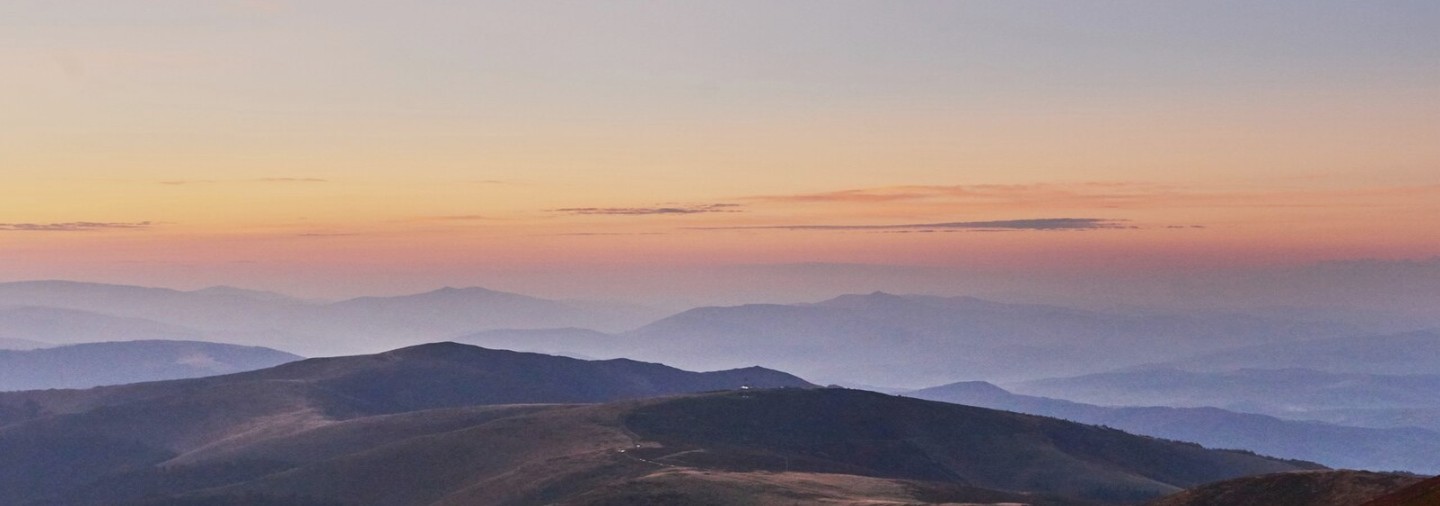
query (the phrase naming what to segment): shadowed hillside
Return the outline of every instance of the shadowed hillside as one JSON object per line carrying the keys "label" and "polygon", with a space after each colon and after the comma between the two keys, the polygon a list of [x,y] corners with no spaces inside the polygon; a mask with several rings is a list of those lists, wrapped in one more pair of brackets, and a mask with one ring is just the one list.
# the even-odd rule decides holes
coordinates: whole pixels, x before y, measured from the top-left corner
{"label": "shadowed hillside", "polygon": [[1440,505],[1440,477],[1435,477],[1386,494],[1362,505],[1363,506],[1435,506]]}
{"label": "shadowed hillside", "polygon": [[1418,482],[1421,478],[1410,475],[1340,470],[1284,473],[1247,477],[1215,483],[1188,490],[1151,502],[1146,506],[1354,506],[1387,493]]}
{"label": "shadowed hillside", "polygon": [[840,473],[916,480],[952,482],[1002,490],[1035,490],[1094,500],[1132,500],[1165,493],[1201,483],[1270,470],[1304,468],[1310,465],[1261,458],[1245,453],[1206,450],[1196,445],[1133,436],[1119,431],[1045,418],[957,405],[916,400],[857,390],[829,389],[811,392],[773,391],[755,395],[740,393],[685,398],[637,409],[625,421],[638,435],[663,443],[672,454],[659,461],[671,464],[711,467],[735,471],[803,471]]}

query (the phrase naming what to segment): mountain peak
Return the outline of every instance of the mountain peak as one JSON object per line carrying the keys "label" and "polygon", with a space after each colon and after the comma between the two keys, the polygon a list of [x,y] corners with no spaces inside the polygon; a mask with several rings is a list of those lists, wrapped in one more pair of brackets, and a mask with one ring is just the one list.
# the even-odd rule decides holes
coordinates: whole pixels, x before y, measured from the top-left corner
{"label": "mountain peak", "polygon": [[1000,387],[985,381],[962,381],[934,387],[917,390],[916,393],[979,396],[1012,395],[1012,393]]}

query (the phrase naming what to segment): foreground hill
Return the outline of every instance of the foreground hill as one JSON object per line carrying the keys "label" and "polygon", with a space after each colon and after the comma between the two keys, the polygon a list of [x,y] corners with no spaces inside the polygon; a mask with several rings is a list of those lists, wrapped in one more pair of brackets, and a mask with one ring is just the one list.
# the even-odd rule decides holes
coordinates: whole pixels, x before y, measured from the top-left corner
{"label": "foreground hill", "polygon": [[1440,477],[1435,477],[1386,494],[1371,501],[1363,504],[1363,506],[1432,506],[1440,504]]}
{"label": "foreground hill", "polygon": [[28,390],[62,388],[86,388],[96,386],[209,376],[260,369],[298,360],[302,357],[272,349],[193,341],[125,341],[81,344],[24,351],[0,350],[0,391]]}
{"label": "foreground hill", "polygon": [[911,397],[1048,416],[1084,423],[1113,427],[1133,433],[1200,443],[1209,447],[1238,448],[1276,456],[1314,461],[1333,467],[1379,470],[1400,470],[1423,473],[1440,473],[1440,433],[1414,428],[1384,429],[1350,427],[1314,422],[1286,420],[1264,415],[1235,412],[1214,408],[1134,407],[1109,407],[1011,393],[992,384],[981,382],[963,382],[905,393]]}
{"label": "foreground hill", "polygon": [[348,504],[786,504],[829,501],[962,502],[1018,502],[1034,504],[1092,504],[1148,498],[1186,486],[1246,474],[1309,467],[1302,464],[1128,435],[1119,431],[1030,416],[839,389],[730,392],[587,407],[565,406],[545,408],[451,432],[398,442],[219,488],[190,493],[194,496],[260,494],[282,497],[308,497]]}
{"label": "foreground hill", "polygon": [[1419,482],[1422,478],[1401,474],[1341,470],[1282,473],[1248,477],[1214,483],[1185,491],[1151,502],[1146,506],[1354,506]]}
{"label": "foreground hill", "polygon": [[0,394],[0,504],[249,504],[342,504],[389,505],[719,503],[789,504],[794,501],[1001,502],[1075,505],[1146,499],[1207,482],[1253,474],[1315,468],[1313,464],[1214,450],[1046,418],[842,389],[737,390],[683,397],[624,400],[685,391],[733,389],[743,385],[811,387],[799,378],[759,368],[698,374],[630,360],[587,361],[442,343],[365,356],[307,360],[258,371],[215,377],[100,388]]}
{"label": "foreground hill", "polygon": [[0,393],[0,505],[41,498],[121,471],[217,458],[256,443],[362,417],[438,408],[493,404],[597,402],[754,385],[764,387],[813,386],[788,374],[756,368],[708,373],[687,372],[661,365],[624,360],[590,362],[566,358],[485,349],[441,342],[375,355],[303,360],[264,370],[214,377],[77,390],[61,390]]}

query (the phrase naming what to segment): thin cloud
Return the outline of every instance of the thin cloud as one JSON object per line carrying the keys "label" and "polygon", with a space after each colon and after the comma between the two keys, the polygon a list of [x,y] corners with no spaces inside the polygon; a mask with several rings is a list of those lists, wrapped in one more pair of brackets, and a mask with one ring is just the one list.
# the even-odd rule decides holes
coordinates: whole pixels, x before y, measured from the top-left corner
{"label": "thin cloud", "polygon": [[220,182],[216,180],[165,180],[158,183],[164,185],[176,186],[198,184],[212,184]]}
{"label": "thin cloud", "polygon": [[155,224],[149,221],[142,222],[73,222],[51,223],[0,223],[0,231],[62,232],[79,232],[109,230],[126,230],[149,229]]}
{"label": "thin cloud", "polygon": [[1174,195],[1180,191],[1175,188],[1156,184],[1120,182],[1090,182],[1069,184],[959,185],[914,185],[857,189],[803,194],[751,196],[744,199],[756,202],[795,204],[890,204],[900,203],[932,204],[965,202],[986,205],[1010,204],[1015,205],[1057,204],[1093,207],[1119,207],[1154,201],[1158,198]]}
{"label": "thin cloud", "polygon": [[1087,182],[1083,183],[1047,183],[1004,185],[915,185],[854,189],[814,193],[751,196],[739,199],[759,205],[794,205],[870,207],[882,206],[893,209],[923,210],[927,213],[973,209],[1068,209],[1239,208],[1303,208],[1370,207],[1393,204],[1394,199],[1433,198],[1440,193],[1440,185],[1337,189],[1265,189],[1245,190],[1179,186],[1141,182]]}
{"label": "thin cloud", "polygon": [[426,221],[474,221],[493,220],[494,218],[484,215],[473,214],[471,215],[457,215],[435,216],[431,216],[419,218],[419,220]]}
{"label": "thin cloud", "polygon": [[308,238],[323,238],[346,237],[352,237],[362,235],[357,233],[347,233],[325,232],[311,232],[307,233],[296,234],[297,237]]}
{"label": "thin cloud", "polygon": [[1119,220],[1092,218],[1045,218],[1041,219],[1027,219],[909,224],[873,225],[776,225],[720,227],[689,227],[694,230],[840,230],[924,232],[942,230],[1019,231],[1079,231],[1113,229],[1129,229],[1138,227],[1128,224],[1127,220]]}
{"label": "thin cloud", "polygon": [[162,185],[175,186],[206,184],[233,183],[327,183],[331,182],[330,180],[318,178],[288,177],[274,177],[270,178],[261,178],[241,180],[165,180],[157,182]]}
{"label": "thin cloud", "polygon": [[578,215],[599,215],[622,216],[651,215],[678,215],[716,213],[732,213],[741,212],[741,204],[725,203],[709,204],[677,206],[639,207],[612,207],[608,208],[590,207],[554,209],[550,212]]}
{"label": "thin cloud", "polygon": [[278,183],[327,183],[331,181],[326,179],[316,178],[304,178],[282,177],[278,177],[276,178],[261,178],[253,180],[257,182]]}

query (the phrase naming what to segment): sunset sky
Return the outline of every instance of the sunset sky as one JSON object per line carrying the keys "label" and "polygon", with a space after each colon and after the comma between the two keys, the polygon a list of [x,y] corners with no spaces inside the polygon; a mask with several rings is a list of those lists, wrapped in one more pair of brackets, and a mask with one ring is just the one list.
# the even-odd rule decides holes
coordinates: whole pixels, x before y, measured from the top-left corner
{"label": "sunset sky", "polygon": [[[190,288],[226,284],[326,297],[476,285],[554,296],[595,296],[628,278],[643,277],[627,295],[694,290],[673,285],[726,278],[727,269],[785,265],[947,270],[1061,278],[1096,272],[1156,273],[1285,269],[1338,260],[1430,261],[1440,249],[1440,1],[1013,2],[1009,1],[469,2],[101,0],[10,0],[0,10],[0,281],[61,278]],[[876,290],[898,282],[877,273]]]}

